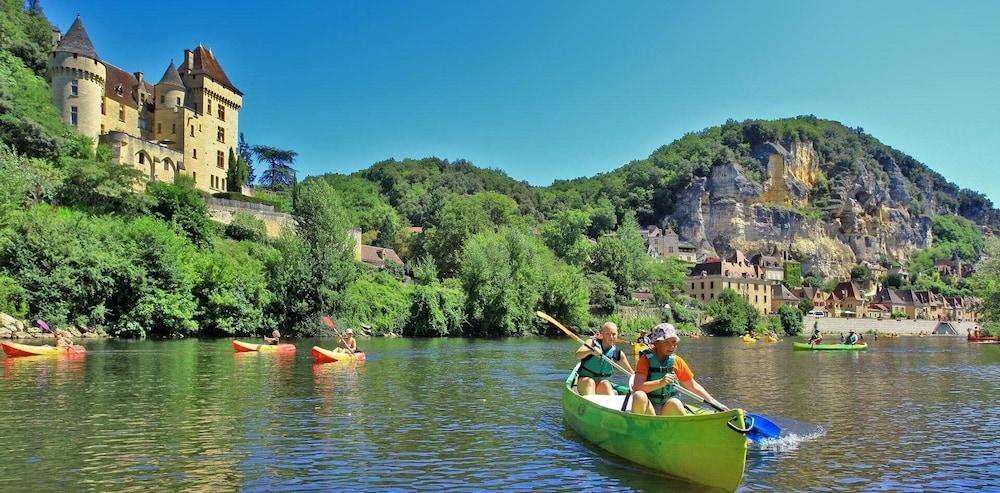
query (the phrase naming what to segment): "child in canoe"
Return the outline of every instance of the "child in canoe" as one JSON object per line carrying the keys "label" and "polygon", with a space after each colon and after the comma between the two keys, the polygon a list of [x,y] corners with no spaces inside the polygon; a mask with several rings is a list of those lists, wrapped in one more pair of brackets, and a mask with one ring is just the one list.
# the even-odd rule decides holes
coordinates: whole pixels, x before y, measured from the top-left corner
{"label": "child in canoe", "polygon": [[281,334],[276,328],[272,333],[272,337],[264,337],[265,342],[269,345],[278,345],[280,341]]}
{"label": "child in canoe", "polygon": [[653,329],[653,348],[642,352],[638,359],[632,388],[634,392],[631,412],[637,414],[657,414],[667,416],[678,416],[686,414],[675,387],[678,383],[707,401],[718,405],[721,409],[728,410],[726,406],[719,403],[694,378],[694,374],[684,360],[675,354],[679,343],[679,337],[673,325],[662,322]]}
{"label": "child in canoe", "polygon": [[818,344],[822,342],[822,335],[818,326],[818,322],[814,322],[814,327],[812,335],[808,343],[811,344]]}
{"label": "child in canoe", "polygon": [[[594,394],[607,395],[615,395],[619,393],[614,384],[610,381],[613,371],[612,365],[598,355],[603,354],[632,372],[631,367],[625,355],[614,343],[618,336],[618,328],[615,323],[608,322],[603,325],[600,333],[596,335],[577,349],[575,355],[581,362],[578,372],[577,391],[579,395],[590,395]],[[627,391],[626,387],[620,386],[622,391]]]}

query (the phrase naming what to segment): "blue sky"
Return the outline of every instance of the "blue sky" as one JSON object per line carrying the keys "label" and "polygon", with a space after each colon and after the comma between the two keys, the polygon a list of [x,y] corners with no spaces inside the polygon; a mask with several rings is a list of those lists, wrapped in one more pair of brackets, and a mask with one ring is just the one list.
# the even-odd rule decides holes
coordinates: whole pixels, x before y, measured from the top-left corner
{"label": "blue sky", "polygon": [[149,10],[146,3],[101,0],[82,2],[43,1],[49,19],[65,31],[79,12],[101,57],[126,70],[143,72],[157,81],[170,61],[200,43],[212,49],[235,84],[246,94],[240,124],[249,142],[297,150],[299,173],[352,172],[386,158],[437,156],[502,169],[515,178],[546,186],[554,179],[594,175],[642,158],[686,132],[720,124],[728,118],[777,118],[809,113],[861,127],[884,142],[914,156],[959,185],[980,191],[1000,204],[1000,180],[995,179],[1000,131],[1000,28],[1000,2],[763,2],[443,1],[219,2],[180,0],[170,2],[173,13]]}

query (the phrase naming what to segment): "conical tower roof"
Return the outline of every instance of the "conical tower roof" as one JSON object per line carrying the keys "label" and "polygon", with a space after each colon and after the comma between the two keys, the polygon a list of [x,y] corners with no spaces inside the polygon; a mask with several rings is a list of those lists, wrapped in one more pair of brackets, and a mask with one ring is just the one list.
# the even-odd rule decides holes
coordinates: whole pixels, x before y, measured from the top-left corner
{"label": "conical tower roof", "polygon": [[97,60],[99,57],[84,27],[81,19],[78,14],[74,22],[59,43],[55,50],[57,52],[66,52],[86,56]]}
{"label": "conical tower roof", "polygon": [[164,85],[176,87],[184,91],[185,87],[172,60],[164,73],[160,81],[156,84],[157,86]]}

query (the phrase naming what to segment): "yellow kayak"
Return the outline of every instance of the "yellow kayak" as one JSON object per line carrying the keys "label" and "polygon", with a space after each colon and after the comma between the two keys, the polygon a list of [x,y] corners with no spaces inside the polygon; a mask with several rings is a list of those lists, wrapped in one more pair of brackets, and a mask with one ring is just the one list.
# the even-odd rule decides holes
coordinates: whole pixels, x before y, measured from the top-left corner
{"label": "yellow kayak", "polygon": [[756,338],[745,335],[744,334],[741,338],[742,342],[747,343],[753,343],[758,342]]}
{"label": "yellow kayak", "polygon": [[638,356],[643,350],[650,349],[648,348],[650,347],[645,344],[640,343],[638,344],[634,344],[633,353],[635,357],[639,357]]}
{"label": "yellow kayak", "polygon": [[283,353],[294,352],[296,348],[293,344],[280,344],[274,345],[262,344],[248,343],[241,341],[233,340],[232,345],[235,352],[278,352]]}
{"label": "yellow kayak", "polygon": [[767,338],[767,342],[769,343],[773,343],[778,342],[778,339],[776,337],[768,336]]}

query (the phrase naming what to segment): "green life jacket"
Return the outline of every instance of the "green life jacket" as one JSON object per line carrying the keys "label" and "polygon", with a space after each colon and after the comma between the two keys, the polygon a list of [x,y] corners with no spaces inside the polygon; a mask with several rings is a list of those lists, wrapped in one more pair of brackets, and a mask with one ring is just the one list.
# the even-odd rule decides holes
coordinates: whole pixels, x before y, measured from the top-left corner
{"label": "green life jacket", "polygon": [[[650,381],[658,379],[668,374],[674,374],[675,354],[670,354],[662,364],[652,350],[647,349],[641,352],[641,357],[645,357],[648,361],[649,367],[649,373],[647,374],[646,381]],[[676,382],[646,393],[652,401],[663,402],[678,395]]]}
{"label": "green life jacket", "polygon": [[[598,382],[608,379],[613,375],[613,369],[611,365],[602,358],[594,354],[590,354],[582,359],[578,372],[578,376],[591,378]],[[613,361],[620,361],[621,357],[621,352],[613,343],[609,349],[604,350],[602,343],[600,350],[603,350],[603,354]]]}

